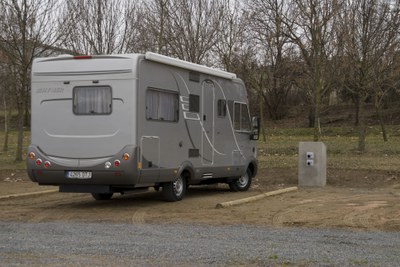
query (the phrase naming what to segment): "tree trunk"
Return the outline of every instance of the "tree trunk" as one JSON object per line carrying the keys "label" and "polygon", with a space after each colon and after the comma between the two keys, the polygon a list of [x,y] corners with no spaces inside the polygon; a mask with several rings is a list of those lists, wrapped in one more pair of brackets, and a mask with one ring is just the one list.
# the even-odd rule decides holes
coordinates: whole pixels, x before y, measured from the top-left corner
{"label": "tree trunk", "polygon": [[365,152],[366,138],[366,126],[364,110],[364,101],[363,97],[360,97],[359,99],[358,108],[359,112],[358,113],[359,120],[358,121],[358,150],[360,153],[364,153]]}
{"label": "tree trunk", "polygon": [[315,110],[313,106],[311,108],[310,106],[308,118],[309,124],[309,128],[313,128],[315,124]]}
{"label": "tree trunk", "polygon": [[314,119],[314,142],[315,142],[319,141],[321,133],[320,120],[320,115],[319,117],[320,111],[320,103],[318,103],[317,105],[316,103],[314,114],[315,118]]}
{"label": "tree trunk", "polygon": [[360,104],[359,97],[355,97],[355,100],[353,101],[355,105],[355,118],[354,125],[357,126],[359,125],[359,118]]}
{"label": "tree trunk", "polygon": [[16,162],[19,162],[23,160],[23,145],[25,114],[25,110],[27,99],[25,88],[27,87],[27,77],[28,73],[26,72],[22,74],[21,81],[22,79],[20,93],[18,97],[17,103],[18,115],[17,121],[18,125],[17,131],[18,131],[17,141],[17,145],[15,159]]}
{"label": "tree trunk", "polygon": [[314,116],[315,116],[314,123],[314,141],[316,142],[320,140],[321,132],[320,118],[321,104],[321,94],[323,87],[322,77],[321,70],[321,64],[317,63],[316,68],[317,74],[315,75],[316,77],[315,89],[314,95],[315,93],[315,100],[314,98],[315,103],[315,107]]}
{"label": "tree trunk", "polygon": [[382,135],[384,142],[387,142],[388,140],[386,128],[384,123],[383,120],[381,109],[379,104],[376,98],[375,103],[375,108],[376,112],[379,122],[382,131]]}
{"label": "tree trunk", "polygon": [[9,118],[11,115],[11,110],[10,106],[7,110],[7,103],[5,93],[3,98],[4,104],[4,136],[3,151],[8,151],[8,147],[9,131]]}
{"label": "tree trunk", "polygon": [[22,161],[23,159],[23,155],[22,157],[23,151],[23,145],[24,125],[24,105],[21,103],[19,103],[18,106],[18,130],[17,145],[15,161],[18,162]]}
{"label": "tree trunk", "polygon": [[264,116],[263,101],[263,97],[259,97],[259,104],[260,120],[260,124],[259,126],[263,137],[263,141],[266,142],[266,138],[264,123]]}
{"label": "tree trunk", "polygon": [[[24,121],[24,126],[26,127],[30,127],[30,114],[29,109],[30,111],[29,106],[29,98],[27,98],[25,102],[25,106]],[[29,94],[30,93],[27,93],[27,97]]]}
{"label": "tree trunk", "polygon": [[386,131],[385,123],[383,121],[381,105],[380,104],[381,100],[378,94],[379,93],[375,93],[374,100],[375,107],[375,111],[379,121],[379,125],[381,126],[382,132],[383,142],[387,142],[388,140],[387,136]]}

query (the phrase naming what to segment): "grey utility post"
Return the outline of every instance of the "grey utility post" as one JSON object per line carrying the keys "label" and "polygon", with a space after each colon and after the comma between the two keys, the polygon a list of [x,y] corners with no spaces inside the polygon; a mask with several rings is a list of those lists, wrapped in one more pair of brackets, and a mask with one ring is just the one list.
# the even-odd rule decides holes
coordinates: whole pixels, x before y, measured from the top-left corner
{"label": "grey utility post", "polygon": [[327,162],[326,147],[324,143],[320,142],[299,142],[299,153],[298,174],[299,186],[322,187],[326,185],[326,170]]}

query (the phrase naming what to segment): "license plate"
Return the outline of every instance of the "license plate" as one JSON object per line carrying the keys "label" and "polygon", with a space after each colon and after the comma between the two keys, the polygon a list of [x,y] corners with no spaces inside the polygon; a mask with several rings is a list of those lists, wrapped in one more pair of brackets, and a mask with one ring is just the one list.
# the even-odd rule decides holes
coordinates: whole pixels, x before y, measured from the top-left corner
{"label": "license plate", "polygon": [[92,172],[88,171],[68,171],[66,172],[66,176],[67,178],[76,179],[91,179],[92,177]]}

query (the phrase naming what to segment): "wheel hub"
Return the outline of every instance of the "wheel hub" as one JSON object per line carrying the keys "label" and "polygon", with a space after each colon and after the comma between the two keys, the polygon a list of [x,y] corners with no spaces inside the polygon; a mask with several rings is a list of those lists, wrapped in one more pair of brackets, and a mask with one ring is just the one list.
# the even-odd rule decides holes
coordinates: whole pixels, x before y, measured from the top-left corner
{"label": "wheel hub", "polygon": [[175,195],[179,196],[180,195],[182,194],[183,190],[183,183],[182,178],[179,177],[174,183],[173,181],[173,187]]}
{"label": "wheel hub", "polygon": [[249,178],[247,174],[246,172],[246,174],[242,176],[237,180],[237,184],[241,187],[245,187],[247,185]]}

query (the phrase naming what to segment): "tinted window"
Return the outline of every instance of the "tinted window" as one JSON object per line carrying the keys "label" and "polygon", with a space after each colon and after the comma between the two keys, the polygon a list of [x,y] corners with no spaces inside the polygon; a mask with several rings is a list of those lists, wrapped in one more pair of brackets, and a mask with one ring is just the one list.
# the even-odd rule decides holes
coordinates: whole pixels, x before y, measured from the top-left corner
{"label": "tinted window", "polygon": [[160,90],[154,89],[148,89],[146,96],[146,119],[152,120],[171,121],[178,121],[179,107],[179,99],[177,93]]}
{"label": "tinted window", "polygon": [[73,90],[73,112],[78,115],[99,115],[110,114],[112,109],[112,96],[111,87],[107,86],[91,86],[89,87],[75,87]]}
{"label": "tinted window", "polygon": [[234,106],[234,129],[237,130],[241,130],[240,125],[240,114],[241,110],[240,105],[242,104],[238,103],[235,103]]}

